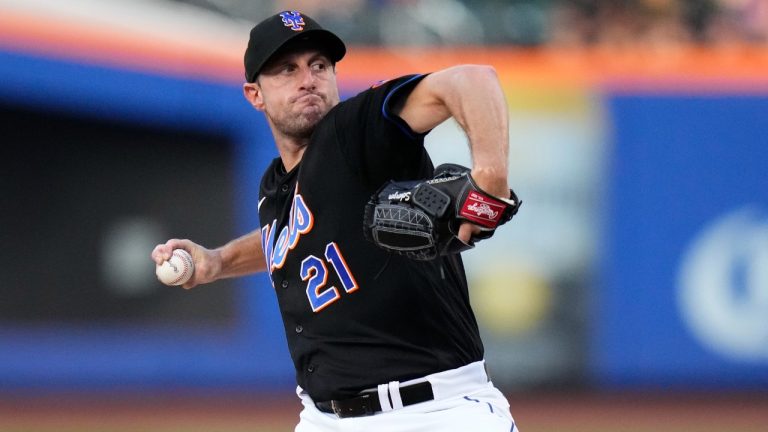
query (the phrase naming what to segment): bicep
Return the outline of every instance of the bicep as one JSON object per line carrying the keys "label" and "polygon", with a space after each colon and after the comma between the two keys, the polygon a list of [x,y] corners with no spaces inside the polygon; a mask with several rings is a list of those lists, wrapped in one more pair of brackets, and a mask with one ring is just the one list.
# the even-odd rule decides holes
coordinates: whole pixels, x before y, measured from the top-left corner
{"label": "bicep", "polygon": [[450,69],[429,74],[421,80],[405,98],[393,107],[393,112],[409,125],[412,130],[417,133],[423,133],[428,132],[451,116],[444,99],[450,86]]}

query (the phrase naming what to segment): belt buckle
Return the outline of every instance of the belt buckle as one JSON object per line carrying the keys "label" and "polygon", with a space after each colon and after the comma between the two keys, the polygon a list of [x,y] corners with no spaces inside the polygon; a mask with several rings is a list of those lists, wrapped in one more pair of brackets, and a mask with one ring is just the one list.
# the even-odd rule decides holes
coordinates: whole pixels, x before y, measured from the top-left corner
{"label": "belt buckle", "polygon": [[370,400],[371,394],[364,394],[359,396],[353,404],[351,401],[341,401],[346,402],[345,406],[341,406],[337,400],[331,400],[331,410],[335,413],[338,418],[342,418],[366,416],[376,413]]}

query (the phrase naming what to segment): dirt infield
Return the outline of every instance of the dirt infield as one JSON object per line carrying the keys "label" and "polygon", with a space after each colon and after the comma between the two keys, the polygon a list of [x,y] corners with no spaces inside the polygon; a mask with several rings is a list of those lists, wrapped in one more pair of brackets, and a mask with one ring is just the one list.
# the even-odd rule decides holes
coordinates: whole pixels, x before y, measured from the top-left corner
{"label": "dirt infield", "polygon": [[[196,432],[200,431],[241,432],[288,432],[293,430],[300,408],[298,401],[287,396],[216,394],[199,395],[179,394],[85,395],[81,394],[15,395],[5,393],[0,398],[0,432]],[[514,415],[522,432],[721,432],[758,432],[768,430],[768,392],[744,394],[639,394],[635,393],[607,394],[564,393],[548,394],[514,394],[509,397]]]}
{"label": "dirt infield", "polygon": [[768,431],[768,392],[744,394],[653,394],[649,393],[580,394],[537,395],[529,398],[524,395],[513,395],[510,399],[513,412],[523,432],[685,432],[689,431],[702,432],[753,432]]}

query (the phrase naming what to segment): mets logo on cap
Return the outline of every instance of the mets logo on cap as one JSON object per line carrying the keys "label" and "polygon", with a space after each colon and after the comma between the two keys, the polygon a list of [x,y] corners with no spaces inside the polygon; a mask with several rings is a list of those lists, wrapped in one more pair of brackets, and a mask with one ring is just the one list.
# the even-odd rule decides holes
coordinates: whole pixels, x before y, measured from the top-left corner
{"label": "mets logo on cap", "polygon": [[305,25],[304,20],[299,11],[286,11],[279,14],[282,19],[283,24],[287,27],[294,31],[301,31]]}

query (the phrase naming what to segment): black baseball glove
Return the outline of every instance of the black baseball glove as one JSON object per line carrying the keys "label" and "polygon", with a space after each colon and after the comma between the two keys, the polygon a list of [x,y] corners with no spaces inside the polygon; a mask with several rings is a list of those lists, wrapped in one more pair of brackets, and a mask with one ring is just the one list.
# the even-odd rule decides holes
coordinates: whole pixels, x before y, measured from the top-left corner
{"label": "black baseball glove", "polygon": [[[458,253],[474,247],[474,242],[492,237],[497,227],[509,221],[516,214],[521,203],[514,192],[510,190],[510,199],[502,199],[491,196],[478,188],[470,174],[470,169],[456,164],[444,164],[437,167],[433,179],[397,182],[391,181],[382,186],[371,198],[366,206],[364,214],[364,236],[383,249],[417,260],[432,260],[438,256]],[[482,231],[473,237],[468,244],[458,239],[459,226],[466,221],[478,225]]]}

